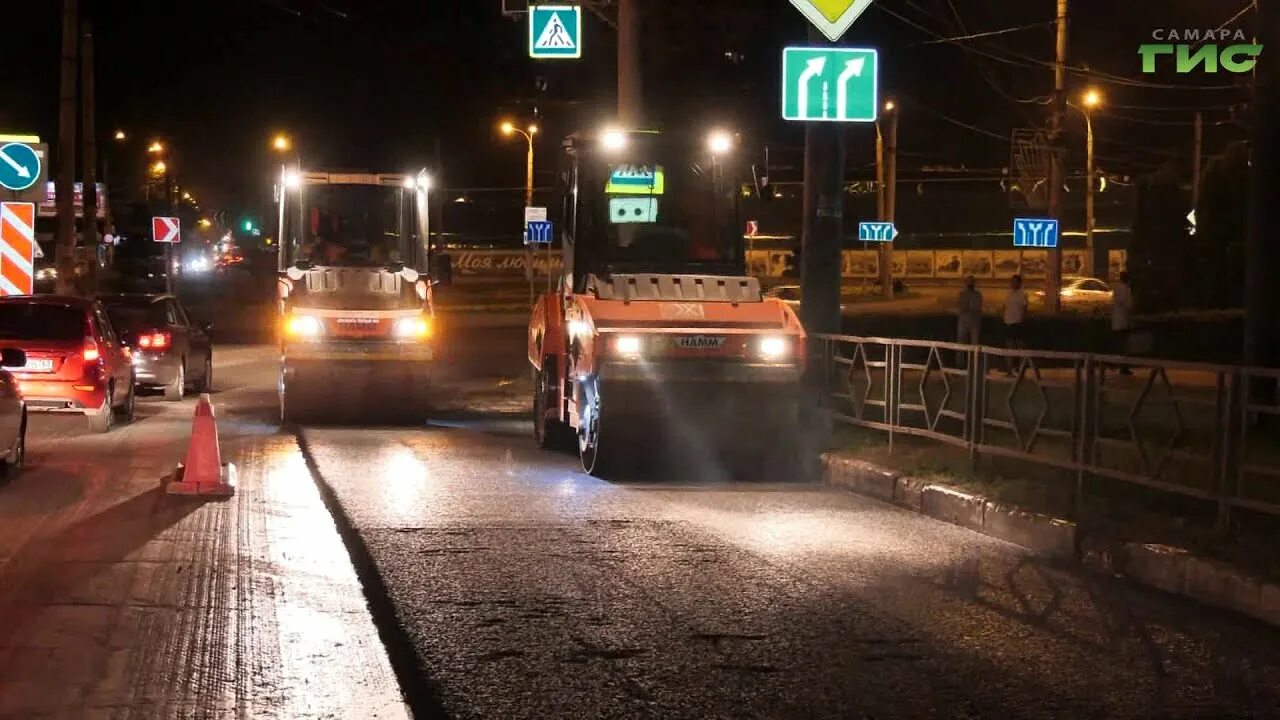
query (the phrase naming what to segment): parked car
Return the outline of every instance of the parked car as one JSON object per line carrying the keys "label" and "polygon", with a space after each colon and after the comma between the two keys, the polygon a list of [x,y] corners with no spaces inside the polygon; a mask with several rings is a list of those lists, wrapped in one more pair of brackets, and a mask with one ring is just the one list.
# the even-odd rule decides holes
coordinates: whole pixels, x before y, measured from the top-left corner
{"label": "parked car", "polygon": [[99,298],[115,327],[119,329],[125,343],[132,349],[134,366],[138,381],[143,387],[163,389],[165,400],[181,401],[188,389],[198,392],[209,392],[213,381],[212,344],[209,324],[196,324],[177,297],[166,294],[126,295],[103,296]]}
{"label": "parked car", "polygon": [[18,382],[28,411],[83,413],[88,419],[90,428],[97,432],[108,432],[118,420],[128,423],[134,416],[136,383],[130,350],[119,340],[102,305],[94,300],[55,296],[13,296],[0,299],[0,348],[24,350],[24,365],[8,369]]}
{"label": "parked car", "polygon": [[22,350],[14,348],[5,348],[0,353],[0,418],[0,477],[11,479],[20,473],[25,460],[25,447],[27,424],[26,406],[18,381],[9,370],[24,367],[26,363],[26,355]]}

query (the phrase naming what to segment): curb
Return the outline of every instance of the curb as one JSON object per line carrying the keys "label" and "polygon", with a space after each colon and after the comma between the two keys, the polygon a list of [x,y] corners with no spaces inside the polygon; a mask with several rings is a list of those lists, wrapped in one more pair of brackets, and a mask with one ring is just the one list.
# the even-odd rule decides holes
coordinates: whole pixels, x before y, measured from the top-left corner
{"label": "curb", "polygon": [[1083,536],[1076,523],[1004,505],[944,484],[899,475],[896,471],[836,453],[823,453],[823,482],[1026,548],[1042,556],[1076,563],[1096,571],[1126,577],[1154,589],[1194,600],[1202,604],[1242,614],[1275,626],[1280,626],[1280,585],[1251,578],[1225,563],[1192,555],[1188,550],[1169,546],[1134,542],[1117,542]]}

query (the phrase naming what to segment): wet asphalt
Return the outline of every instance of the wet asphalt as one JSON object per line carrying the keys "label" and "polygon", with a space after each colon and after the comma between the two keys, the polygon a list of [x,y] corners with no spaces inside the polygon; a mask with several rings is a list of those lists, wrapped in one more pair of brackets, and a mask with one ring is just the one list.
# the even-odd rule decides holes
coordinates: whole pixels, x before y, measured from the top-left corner
{"label": "wet asphalt", "polygon": [[734,480],[713,456],[681,470],[603,481],[582,474],[575,456],[538,450],[531,439],[524,329],[515,322],[449,327],[432,422],[421,427],[390,427],[356,419],[296,428],[308,464],[342,526],[405,693],[418,715],[460,718],[851,718],[1280,717],[1280,631],[1129,584],[1050,564],[1014,546],[796,477]]}

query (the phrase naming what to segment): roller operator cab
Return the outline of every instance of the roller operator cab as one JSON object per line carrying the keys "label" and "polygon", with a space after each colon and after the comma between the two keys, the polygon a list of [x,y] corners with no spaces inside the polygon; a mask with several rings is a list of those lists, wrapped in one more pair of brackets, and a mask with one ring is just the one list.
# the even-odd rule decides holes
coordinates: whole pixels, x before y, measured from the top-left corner
{"label": "roller operator cab", "polygon": [[279,295],[281,368],[279,387],[282,420],[297,420],[304,416],[331,416],[333,410],[362,410],[373,415],[411,421],[425,418],[430,371],[437,352],[432,286],[448,283],[452,271],[448,256],[434,253],[429,243],[429,181],[426,175],[386,175],[286,171],[282,177],[279,207],[280,238]]}
{"label": "roller operator cab", "polygon": [[575,443],[586,472],[605,476],[622,463],[680,447],[717,466],[761,467],[780,452],[795,428],[799,383],[805,361],[805,333],[794,312],[783,301],[763,296],[757,280],[745,275],[744,228],[737,211],[747,170],[727,132],[695,137],[665,133],[611,131],[570,136],[564,143],[557,174],[557,198],[564,265],[559,291],[541,297],[533,309],[527,345],[535,379],[535,433],[540,446]]}

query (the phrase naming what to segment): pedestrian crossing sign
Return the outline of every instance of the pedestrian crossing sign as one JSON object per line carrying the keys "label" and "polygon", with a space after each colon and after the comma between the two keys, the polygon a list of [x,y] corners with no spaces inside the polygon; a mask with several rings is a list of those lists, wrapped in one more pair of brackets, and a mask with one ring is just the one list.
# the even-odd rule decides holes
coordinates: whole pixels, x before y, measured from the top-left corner
{"label": "pedestrian crossing sign", "polygon": [[546,5],[530,4],[529,9],[529,56],[535,59],[576,59],[582,56],[581,46],[582,34],[582,9],[580,5]]}

